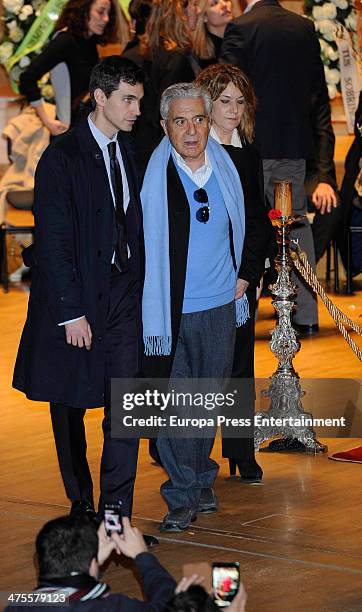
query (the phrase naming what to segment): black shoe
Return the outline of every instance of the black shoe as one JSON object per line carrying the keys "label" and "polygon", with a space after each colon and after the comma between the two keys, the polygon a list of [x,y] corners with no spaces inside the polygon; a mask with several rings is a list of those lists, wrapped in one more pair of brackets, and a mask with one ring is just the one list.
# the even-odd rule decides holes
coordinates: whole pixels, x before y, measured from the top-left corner
{"label": "black shoe", "polygon": [[144,534],[143,537],[147,546],[147,547],[152,548],[158,545],[159,543],[159,541],[155,536]]}
{"label": "black shoe", "polygon": [[71,506],[70,515],[73,516],[77,514],[82,514],[86,516],[95,526],[99,525],[96,512],[95,511],[93,502],[90,500],[84,499],[86,500],[79,500],[73,501]]}
{"label": "black shoe", "polygon": [[181,507],[170,511],[164,517],[162,522],[159,527],[161,532],[179,532],[183,531],[187,529],[191,523],[195,521],[197,517],[196,511],[193,508]]}
{"label": "black shoe", "polygon": [[219,503],[214,491],[211,487],[209,488],[202,488],[197,512],[198,511],[199,513],[208,514],[214,513],[218,511]]}
{"label": "black shoe", "polygon": [[303,338],[309,337],[315,335],[319,333],[319,325],[317,324],[307,324],[307,325],[292,323],[293,328],[298,332],[299,337],[305,337]]}
{"label": "black shoe", "polygon": [[[263,472],[262,468],[258,465],[255,459],[244,462],[229,458],[229,464],[230,476],[242,481],[250,484],[257,483],[261,482],[263,476]],[[236,466],[239,472],[239,477],[236,476]]]}
{"label": "black shoe", "polygon": [[261,448],[259,452],[287,452],[291,453],[298,452],[306,452],[307,448],[305,444],[304,444],[296,438],[288,437],[283,438],[279,438],[271,441],[268,446]]}

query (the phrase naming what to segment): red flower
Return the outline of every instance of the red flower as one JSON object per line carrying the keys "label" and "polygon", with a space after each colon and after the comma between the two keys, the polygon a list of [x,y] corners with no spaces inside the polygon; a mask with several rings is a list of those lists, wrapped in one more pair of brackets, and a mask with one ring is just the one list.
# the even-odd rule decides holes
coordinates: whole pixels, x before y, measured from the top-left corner
{"label": "red flower", "polygon": [[268,214],[270,220],[274,220],[279,218],[282,217],[282,211],[278,209],[271,209]]}

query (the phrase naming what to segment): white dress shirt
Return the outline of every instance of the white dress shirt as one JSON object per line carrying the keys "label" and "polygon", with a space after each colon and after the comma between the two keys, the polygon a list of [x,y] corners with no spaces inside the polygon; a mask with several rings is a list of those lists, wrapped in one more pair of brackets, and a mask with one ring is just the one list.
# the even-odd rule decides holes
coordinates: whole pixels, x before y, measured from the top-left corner
{"label": "white dress shirt", "polygon": [[206,151],[205,152],[205,161],[203,165],[198,169],[194,173],[192,170],[186,163],[179,153],[172,147],[172,154],[175,162],[188,176],[197,186],[198,188],[202,188],[206,184],[210,177],[212,173],[212,168],[210,160],[208,158]]}
{"label": "white dress shirt", "polygon": [[261,0],[252,0],[247,6],[243,12],[243,14],[246,14],[251,11],[251,9]]}
{"label": "white dress shirt", "polygon": [[[230,144],[235,147],[242,148],[242,145],[238,130],[236,127],[233,131],[232,135],[231,142]],[[220,139],[213,126],[212,125],[210,132],[210,136],[219,143],[222,144]]]}

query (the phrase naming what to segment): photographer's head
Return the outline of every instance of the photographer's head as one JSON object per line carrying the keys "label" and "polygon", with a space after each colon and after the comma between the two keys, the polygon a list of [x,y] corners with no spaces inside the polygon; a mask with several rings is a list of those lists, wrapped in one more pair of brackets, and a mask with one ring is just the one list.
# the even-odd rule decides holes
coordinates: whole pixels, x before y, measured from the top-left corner
{"label": "photographer's head", "polygon": [[98,536],[95,527],[82,515],[60,517],[46,523],[40,531],[36,539],[36,549],[39,567],[39,577],[43,579],[67,577],[74,573],[89,574],[96,578],[98,573],[97,557],[98,553]]}
{"label": "photographer's head", "polygon": [[216,606],[211,596],[210,597],[203,587],[199,585],[191,585],[186,591],[177,593],[167,607],[165,612],[216,612],[218,608]]}

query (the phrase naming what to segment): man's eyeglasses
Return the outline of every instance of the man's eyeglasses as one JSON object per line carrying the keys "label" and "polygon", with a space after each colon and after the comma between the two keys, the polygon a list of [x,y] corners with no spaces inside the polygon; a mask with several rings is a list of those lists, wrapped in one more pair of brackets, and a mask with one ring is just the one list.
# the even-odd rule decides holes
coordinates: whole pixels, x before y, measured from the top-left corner
{"label": "man's eyeglasses", "polygon": [[210,215],[210,211],[208,197],[206,190],[202,188],[195,190],[193,196],[195,201],[199,203],[204,205],[196,211],[196,218],[199,222],[206,223],[209,221]]}

